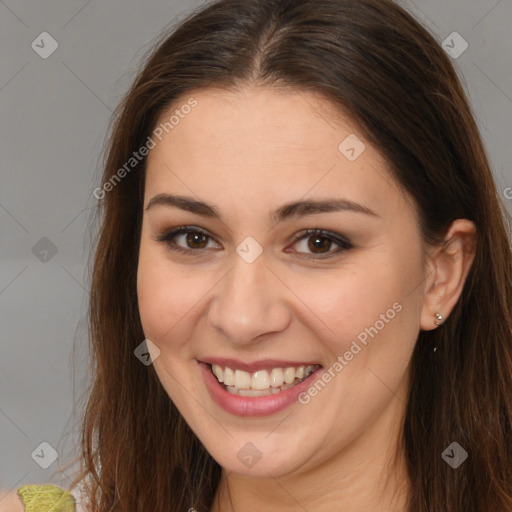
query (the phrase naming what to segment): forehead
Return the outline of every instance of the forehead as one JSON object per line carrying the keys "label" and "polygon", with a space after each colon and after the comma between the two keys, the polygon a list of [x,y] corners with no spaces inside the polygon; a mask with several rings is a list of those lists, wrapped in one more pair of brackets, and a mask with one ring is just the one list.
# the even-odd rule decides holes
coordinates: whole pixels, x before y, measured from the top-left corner
{"label": "forehead", "polygon": [[[283,198],[294,200],[305,197],[339,196],[366,204],[384,215],[398,206],[401,194],[380,153],[366,141],[354,122],[326,100],[307,92],[285,92],[269,88],[254,87],[235,92],[215,89],[206,89],[180,97],[161,117],[157,125],[168,128],[161,130],[160,139],[153,137],[156,145],[148,154],[146,182],[146,198],[162,192],[191,194],[218,204],[242,204],[259,209],[282,203]],[[184,108],[192,97],[196,102],[194,108]],[[173,125],[168,121],[174,114]]]}

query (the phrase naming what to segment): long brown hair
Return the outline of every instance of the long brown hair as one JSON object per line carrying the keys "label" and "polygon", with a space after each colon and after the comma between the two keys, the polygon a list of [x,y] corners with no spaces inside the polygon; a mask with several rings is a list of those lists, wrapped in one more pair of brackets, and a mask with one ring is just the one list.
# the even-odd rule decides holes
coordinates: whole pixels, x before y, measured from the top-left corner
{"label": "long brown hair", "polygon": [[[117,108],[106,153],[98,210],[101,223],[94,260],[89,309],[92,384],[81,430],[81,470],[71,486],[83,481],[88,512],[126,511],[183,512],[193,507],[199,512],[209,511],[221,477],[221,468],[186,424],[160,383],[152,366],[144,366],[134,355],[134,350],[144,339],[138,309],[136,285],[146,161],[145,157],[112,186],[112,178],[146,142],[163,112],[180,99],[189,97],[203,87],[221,87],[230,91],[249,83],[316,92],[357,122],[363,135],[385,156],[396,179],[416,202],[424,242],[439,244],[453,220],[466,217],[477,226],[477,251],[460,299],[442,328],[420,332],[411,361],[411,382],[400,448],[406,457],[411,486],[409,512],[512,512],[512,262],[507,211],[496,189],[486,152],[465,94],[451,62],[433,36],[399,6],[388,0],[220,0],[198,8],[162,39],[147,57],[131,89]],[[440,455],[455,440],[470,456],[455,470]]]}

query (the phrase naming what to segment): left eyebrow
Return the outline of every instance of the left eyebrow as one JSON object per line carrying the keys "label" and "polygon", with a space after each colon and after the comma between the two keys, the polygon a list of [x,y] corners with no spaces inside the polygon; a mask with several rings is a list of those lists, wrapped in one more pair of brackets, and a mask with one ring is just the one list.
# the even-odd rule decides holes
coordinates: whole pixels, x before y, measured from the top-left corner
{"label": "left eyebrow", "polygon": [[300,216],[341,211],[346,211],[363,214],[380,218],[378,214],[369,208],[365,206],[350,200],[341,198],[330,198],[323,200],[311,200],[297,201],[284,204],[273,213],[273,219],[278,222],[293,216]]}
{"label": "left eyebrow", "polygon": [[[272,213],[271,218],[276,222],[280,222],[294,216],[302,216],[341,211],[347,211],[364,214],[372,217],[381,218],[378,214],[369,208],[365,206],[350,200],[341,198],[329,198],[322,200],[307,200],[290,202],[281,206]],[[224,221],[217,206],[201,201],[197,200],[191,197],[163,193],[155,196],[151,199],[145,209],[147,211],[156,206],[162,206],[179,208],[203,216],[218,219]]]}

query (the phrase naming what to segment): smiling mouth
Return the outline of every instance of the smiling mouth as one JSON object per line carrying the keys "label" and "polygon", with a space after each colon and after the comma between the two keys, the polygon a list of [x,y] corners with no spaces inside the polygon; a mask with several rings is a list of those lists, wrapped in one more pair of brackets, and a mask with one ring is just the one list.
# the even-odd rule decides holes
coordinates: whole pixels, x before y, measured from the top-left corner
{"label": "smiling mouth", "polygon": [[221,386],[228,392],[232,394],[247,397],[257,397],[275,394],[295,386],[306,379],[319,368],[322,368],[319,364],[295,367],[290,367],[282,368],[278,367],[274,368],[270,371],[265,370],[261,370],[251,373],[236,369],[221,366],[216,364],[210,365],[211,371]]}

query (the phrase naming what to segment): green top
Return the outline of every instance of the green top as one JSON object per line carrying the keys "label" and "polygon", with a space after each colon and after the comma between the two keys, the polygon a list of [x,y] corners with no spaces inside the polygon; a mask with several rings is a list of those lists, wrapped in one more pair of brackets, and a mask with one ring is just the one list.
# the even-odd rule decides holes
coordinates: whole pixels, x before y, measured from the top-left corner
{"label": "green top", "polygon": [[32,484],[19,487],[17,493],[23,503],[25,512],[76,512],[76,507],[75,500],[71,492],[52,484],[48,484],[40,485]]}

